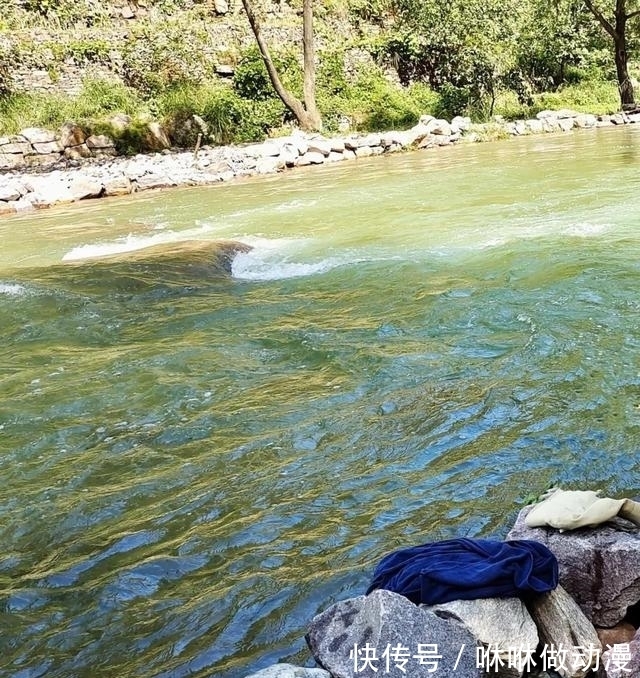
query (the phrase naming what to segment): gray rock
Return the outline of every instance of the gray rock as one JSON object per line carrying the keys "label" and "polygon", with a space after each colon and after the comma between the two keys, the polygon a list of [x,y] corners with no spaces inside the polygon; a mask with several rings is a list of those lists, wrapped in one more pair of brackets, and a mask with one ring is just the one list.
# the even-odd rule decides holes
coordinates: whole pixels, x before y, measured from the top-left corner
{"label": "gray rock", "polygon": [[560,120],[561,119],[566,119],[575,118],[580,114],[570,109],[561,109],[556,112],[556,118]]}
{"label": "gray rock", "polygon": [[296,145],[291,143],[287,143],[282,146],[278,158],[287,166],[293,166],[299,155],[298,149]]}
{"label": "gray rock", "polygon": [[325,160],[329,163],[330,162],[337,162],[341,161],[345,159],[343,153],[341,152],[333,152],[332,150]]}
{"label": "gray rock", "polygon": [[341,153],[345,150],[345,145],[344,140],[336,138],[337,139],[332,139],[328,140],[330,144],[330,152]]}
{"label": "gray rock", "polygon": [[526,125],[533,134],[538,134],[543,132],[544,130],[543,122],[538,119],[531,119],[526,121]]}
{"label": "gray rock", "polygon": [[412,128],[404,132],[405,145],[408,146],[419,144],[420,141],[425,137],[430,134],[430,130],[424,123],[419,123]]}
{"label": "gray rock", "polygon": [[[122,113],[118,113],[109,118],[109,123],[113,129],[119,132],[123,132],[131,125],[132,121],[132,117],[126,114]],[[80,143],[84,143],[84,139]]]}
{"label": "gray rock", "polygon": [[435,137],[430,134],[427,134],[418,142],[417,147],[421,149],[429,148],[434,146],[436,142]]}
{"label": "gray rock", "polygon": [[324,156],[328,156],[332,150],[332,144],[329,140],[320,138],[319,138],[309,140],[308,145],[308,152],[315,152],[320,153]]}
{"label": "gray rock", "polygon": [[557,122],[560,129],[565,132],[571,131],[573,129],[575,122],[575,118],[558,118]]}
{"label": "gray rock", "polygon": [[[605,649],[602,656],[601,666],[604,670],[606,678],[637,678],[640,674],[640,632],[637,632],[632,640],[627,645],[627,648],[623,643],[622,647],[613,645]],[[628,648],[629,652],[625,652]]]}
{"label": "gray rock", "polygon": [[277,172],[285,167],[285,163],[278,157],[265,157],[257,160],[256,169],[257,174],[271,174]]}
{"label": "gray rock", "polygon": [[373,155],[373,152],[371,147],[367,146],[362,146],[355,149],[356,158],[357,157],[367,157]]}
{"label": "gray rock", "polygon": [[229,77],[233,77],[235,70],[233,66],[228,64],[218,64],[215,69],[217,76],[228,78]]}
{"label": "gray rock", "polygon": [[381,135],[381,144],[386,148],[387,148],[393,145],[397,145],[401,146],[404,144],[405,138],[402,132],[394,131],[390,131]]}
{"label": "gray rock", "polygon": [[531,132],[530,131],[526,124],[524,120],[519,120],[514,123],[515,134],[520,135],[525,135]]}
{"label": "gray rock", "polygon": [[456,116],[451,120],[451,125],[452,133],[461,132],[469,130],[471,126],[471,118],[467,116]]}
{"label": "gray rock", "polygon": [[631,524],[618,518],[609,525],[592,528],[585,528],[561,533],[551,528],[528,528],[523,521],[531,507],[526,507],[520,512],[515,525],[509,533],[508,539],[532,539],[545,544],[558,558],[560,583],[575,600],[595,626],[613,627],[624,618],[628,607],[640,601],[640,534],[637,529],[628,531],[624,528]]}
{"label": "gray rock", "polygon": [[579,128],[587,128],[594,127],[597,122],[596,116],[589,114],[581,114],[575,117],[575,126]]}
{"label": "gray rock", "polygon": [[170,148],[171,144],[168,135],[162,126],[157,122],[149,122],[147,125],[148,132],[145,136],[145,144],[149,150],[159,151]]}
{"label": "gray rock", "polygon": [[625,124],[625,117],[622,113],[617,113],[611,116],[611,122],[615,125],[621,125]]}
{"label": "gray rock", "polygon": [[[522,668],[525,664],[528,650],[532,652],[537,648],[539,640],[536,626],[522,601],[517,598],[489,598],[491,599],[461,600],[433,606],[420,606],[444,618],[453,617],[461,621],[470,632],[485,646],[498,653],[504,664],[498,672],[502,676],[510,675],[515,676],[522,675]],[[510,656],[515,667],[508,668]]]}
{"label": "gray rock", "polygon": [[639,123],[640,121],[640,113],[635,113],[633,114],[627,114],[627,122],[632,124]]}
{"label": "gray rock", "polygon": [[300,667],[289,664],[279,663],[245,677],[248,678],[331,678],[330,674],[322,669]]}
{"label": "gray rock", "polygon": [[559,117],[557,111],[551,110],[546,109],[546,110],[541,111],[536,114],[536,118],[539,120],[550,119],[555,120]]}
{"label": "gray rock", "polygon": [[359,147],[368,146],[372,148],[376,146],[381,146],[381,134],[369,134],[359,140]]}
{"label": "gray rock", "polygon": [[425,124],[430,134],[436,135],[449,136],[452,132],[450,123],[443,119],[434,119]]}
{"label": "gray rock", "polygon": [[[602,648],[596,631],[571,596],[559,585],[555,590],[535,596],[528,602],[528,609],[537,626],[543,646],[547,649],[547,657],[552,658],[549,649],[564,650],[570,653],[566,661],[551,667],[565,678],[583,678],[596,664],[596,659]],[[588,657],[580,656],[580,648],[593,648]]]}
{"label": "gray rock", "polygon": [[23,197],[17,201],[10,201],[6,204],[16,212],[21,212],[30,211],[35,209],[33,203],[25,197]]}
{"label": "gray rock", "polygon": [[296,166],[305,166],[313,164],[323,164],[324,160],[324,156],[322,153],[309,151],[302,155],[295,162]]}
{"label": "gray rock", "polygon": [[[470,678],[482,675],[476,664],[477,641],[465,627],[456,622],[443,619],[428,611],[418,607],[402,596],[383,590],[377,590],[367,596],[362,596],[337,603],[313,619],[306,637],[310,649],[317,662],[331,673],[334,678],[351,678],[355,675],[370,678],[381,675],[397,678],[408,676],[419,678],[435,675],[448,678]],[[365,666],[367,648],[372,662]],[[372,654],[375,649],[377,661],[373,661]],[[387,672],[387,657],[390,664]],[[379,670],[374,671],[372,665]]]}
{"label": "gray rock", "polygon": [[42,143],[34,142],[33,145],[34,150],[39,154],[48,154],[61,153],[63,149],[58,141],[53,141],[51,142],[44,142]]}
{"label": "gray rock", "polygon": [[41,128],[37,128],[27,128],[20,131],[19,136],[23,137],[32,144],[37,143],[47,143],[54,142],[56,139],[55,133]]}
{"label": "gray rock", "polygon": [[132,188],[131,181],[125,176],[121,176],[105,181],[104,187],[105,195],[110,196],[126,195],[132,193]]}
{"label": "gray rock", "polygon": [[87,147],[91,150],[98,150],[109,149],[114,147],[114,143],[113,139],[106,135],[92,135],[87,138],[85,142]]}
{"label": "gray rock", "polygon": [[[30,143],[26,141],[12,141],[2,145],[0,145],[0,154],[23,154],[32,153],[33,149]],[[14,136],[12,139],[16,139]]]}
{"label": "gray rock", "polygon": [[0,201],[15,201],[20,199],[21,193],[18,188],[14,183],[0,183]]}
{"label": "gray rock", "polygon": [[0,170],[12,169],[16,169],[24,164],[24,159],[23,155],[19,154],[6,154],[2,152],[0,147]]}
{"label": "gray rock", "polygon": [[92,157],[91,151],[85,144],[81,144],[77,146],[69,146],[64,149],[64,157],[68,159],[75,160],[79,160],[85,158]]}
{"label": "gray rock", "polygon": [[100,196],[103,191],[104,186],[100,182],[87,178],[80,177],[73,180],[69,186],[69,190],[72,200],[74,201],[91,198],[96,198]]}
{"label": "gray rock", "polygon": [[60,161],[61,157],[60,153],[51,153],[49,154],[39,154],[25,155],[24,158],[25,165],[28,167],[44,167],[54,165]]}
{"label": "gray rock", "polygon": [[345,149],[343,153],[343,159],[347,160],[351,160],[356,158],[356,155],[354,151],[349,149]]}
{"label": "gray rock", "polygon": [[146,190],[164,188],[177,185],[175,181],[164,174],[158,173],[152,173],[138,177],[136,181],[138,190]]}
{"label": "gray rock", "polygon": [[229,10],[229,6],[227,0],[214,0],[214,4],[215,12],[219,15],[223,15],[227,14]]}

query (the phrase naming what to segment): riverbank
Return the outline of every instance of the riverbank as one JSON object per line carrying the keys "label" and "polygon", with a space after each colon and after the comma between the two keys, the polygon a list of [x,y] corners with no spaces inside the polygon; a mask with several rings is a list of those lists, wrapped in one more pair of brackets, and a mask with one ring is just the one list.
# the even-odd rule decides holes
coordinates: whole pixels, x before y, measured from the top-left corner
{"label": "riverbank", "polygon": [[70,151],[72,139],[67,125],[45,142],[35,141],[53,133],[44,130],[30,129],[15,137],[0,139],[0,157],[11,157],[12,167],[18,166],[17,156],[33,159],[44,153],[52,163],[30,162],[31,166],[0,173],[0,215],[9,215],[87,199],[126,195],[141,191],[182,186],[210,185],[243,177],[275,173],[299,167],[336,162],[415,149],[423,150],[447,146],[461,142],[476,142],[532,134],[567,133],[575,129],[586,129],[640,123],[640,114],[591,115],[568,110],[548,111],[539,112],[535,119],[473,125],[469,118],[457,117],[450,121],[423,115],[418,124],[408,130],[327,138],[298,131],[289,136],[243,146],[203,147],[195,151],[169,151],[132,157],[114,157],[112,141],[105,137],[99,138],[90,158]]}

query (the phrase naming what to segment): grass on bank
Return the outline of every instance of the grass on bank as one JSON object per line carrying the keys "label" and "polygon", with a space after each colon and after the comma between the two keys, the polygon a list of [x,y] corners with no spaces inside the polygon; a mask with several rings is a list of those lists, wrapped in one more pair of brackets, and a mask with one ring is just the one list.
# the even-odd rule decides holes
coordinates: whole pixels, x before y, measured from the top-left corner
{"label": "grass on bank", "polygon": [[[294,124],[290,115],[264,82],[262,91],[256,91],[253,76],[250,71],[244,81],[254,89],[246,93],[237,83],[230,85],[218,82],[174,87],[145,98],[136,90],[116,82],[101,80],[87,80],[77,97],[54,94],[18,93],[0,97],[0,135],[9,135],[31,126],[55,129],[71,119],[91,132],[110,133],[115,137],[122,153],[133,153],[145,150],[146,122],[153,119],[162,121],[176,146],[192,147],[200,130],[193,122],[193,115],[201,116],[209,128],[209,143],[223,144],[249,142],[284,133]],[[351,82],[338,78],[319,78],[318,101],[327,134],[337,133],[344,122],[348,121],[351,129],[359,131],[377,131],[412,127],[424,113],[450,118],[458,111],[446,111],[442,97],[420,82],[406,88],[388,82],[381,71],[371,70]],[[567,86],[557,91],[535,95],[531,106],[519,104],[514,92],[503,92],[497,97],[493,113],[510,120],[535,116],[540,110],[566,108],[598,114],[615,112],[619,107],[618,91],[613,82],[588,81]],[[133,123],[125,134],[112,127],[107,120],[119,112],[133,117]],[[484,121],[477,111],[470,111],[476,122]]]}

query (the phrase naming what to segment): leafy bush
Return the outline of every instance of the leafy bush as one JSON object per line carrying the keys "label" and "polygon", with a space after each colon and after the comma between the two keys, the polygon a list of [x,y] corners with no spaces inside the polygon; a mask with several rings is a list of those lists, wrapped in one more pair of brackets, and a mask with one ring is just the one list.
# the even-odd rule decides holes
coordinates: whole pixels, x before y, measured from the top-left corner
{"label": "leafy bush", "polygon": [[[239,96],[255,101],[263,101],[277,96],[272,85],[262,58],[257,48],[250,48],[243,53],[234,71],[233,84],[235,90]],[[293,53],[289,52],[273,53],[272,58],[284,86],[295,92],[299,92],[302,87],[302,79],[301,70]]]}
{"label": "leafy bush", "polygon": [[285,109],[279,99],[271,97],[260,101],[252,101],[239,96],[232,87],[217,85],[183,86],[169,90],[160,95],[157,100],[158,110],[175,144],[182,146],[192,146],[200,130],[193,122],[193,116],[197,115],[205,121],[209,130],[209,141],[221,144],[260,140],[273,129],[281,127],[286,118]]}

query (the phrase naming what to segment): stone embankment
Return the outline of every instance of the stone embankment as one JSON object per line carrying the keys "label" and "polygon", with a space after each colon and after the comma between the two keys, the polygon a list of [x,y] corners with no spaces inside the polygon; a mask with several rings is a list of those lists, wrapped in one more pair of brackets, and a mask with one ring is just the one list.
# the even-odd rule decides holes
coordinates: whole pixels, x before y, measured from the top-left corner
{"label": "stone embankment", "polygon": [[[197,152],[164,150],[160,153],[117,158],[114,141],[105,135],[86,136],[81,128],[71,122],[55,133],[35,127],[10,137],[0,137],[0,215],[9,214],[92,198],[123,195],[145,190],[181,186],[207,185],[239,177],[275,173],[289,168],[329,163],[397,152],[411,148],[424,149],[450,145],[461,141],[482,141],[485,137],[498,134],[517,136],[521,135],[570,131],[576,128],[591,128],[640,123],[640,115],[619,114],[598,116],[563,110],[540,112],[535,119],[512,122],[499,121],[485,125],[472,125],[469,118],[456,117],[451,122],[426,115],[410,130],[329,138],[297,132],[289,136],[244,146],[204,147]],[[150,123],[150,133],[162,144],[163,132],[158,124]]]}

